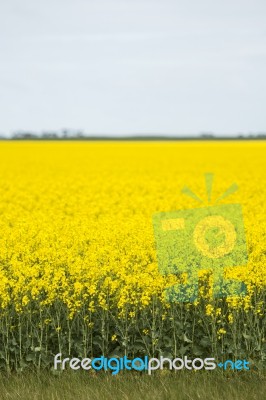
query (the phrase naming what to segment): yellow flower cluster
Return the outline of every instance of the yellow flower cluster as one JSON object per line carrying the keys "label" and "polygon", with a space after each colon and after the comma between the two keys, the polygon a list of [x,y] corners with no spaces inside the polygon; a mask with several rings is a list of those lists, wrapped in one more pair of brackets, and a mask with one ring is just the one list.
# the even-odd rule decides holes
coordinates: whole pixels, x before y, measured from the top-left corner
{"label": "yellow flower cluster", "polygon": [[[151,305],[155,298],[164,303],[164,289],[176,283],[176,276],[162,276],[158,270],[152,223],[152,215],[157,212],[199,207],[197,203],[179,192],[185,184],[207,203],[207,197],[204,184],[204,172],[214,172],[213,200],[217,198],[235,181],[240,190],[219,204],[241,203],[243,208],[249,258],[247,266],[240,266],[227,271],[228,277],[241,279],[248,285],[248,296],[244,299],[227,299],[232,310],[239,307],[248,310],[253,306],[257,315],[262,315],[266,303],[251,304],[251,297],[254,290],[262,290],[266,284],[265,250],[266,230],[264,203],[265,195],[266,143],[261,141],[237,142],[230,141],[216,142],[77,142],[73,141],[57,142],[33,142],[14,141],[0,143],[0,306],[3,314],[13,305],[19,315],[33,302],[38,303],[41,310],[58,303],[65,304],[70,320],[86,305],[88,314],[98,310],[117,310],[117,316],[129,315],[135,318],[135,312]],[[207,315],[220,315],[220,310],[215,311],[211,301],[206,310]]]}

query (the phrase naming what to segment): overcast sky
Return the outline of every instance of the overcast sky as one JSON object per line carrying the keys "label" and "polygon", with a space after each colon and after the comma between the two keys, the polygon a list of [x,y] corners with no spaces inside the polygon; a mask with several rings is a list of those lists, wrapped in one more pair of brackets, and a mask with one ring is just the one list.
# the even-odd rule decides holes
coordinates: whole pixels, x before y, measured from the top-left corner
{"label": "overcast sky", "polygon": [[9,133],[15,130],[58,130],[64,128],[81,129],[91,134],[139,134],[143,133],[190,134],[201,132],[229,133],[266,131],[266,0],[260,0],[0,0],[0,133]]}

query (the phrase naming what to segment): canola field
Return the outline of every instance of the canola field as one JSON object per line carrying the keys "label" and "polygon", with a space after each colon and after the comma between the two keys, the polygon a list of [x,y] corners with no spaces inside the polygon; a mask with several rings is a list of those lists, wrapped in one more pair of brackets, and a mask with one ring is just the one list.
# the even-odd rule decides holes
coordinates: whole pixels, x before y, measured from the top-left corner
{"label": "canola field", "polygon": [[[266,243],[265,200],[266,143],[262,141],[127,142],[33,141],[1,141],[0,147],[0,368],[7,370],[23,370],[29,368],[50,368],[54,355],[59,353],[79,357],[103,355],[110,356],[202,356],[249,359],[256,369],[264,368],[266,357],[266,319],[265,315],[266,273]],[[178,282],[178,277],[172,274],[162,276],[158,267],[152,219],[155,212],[198,208],[199,204],[193,199],[181,193],[182,187],[187,186],[208,204],[204,178],[206,171],[214,174],[212,198],[217,199],[232,183],[236,182],[240,190],[221,200],[222,205],[237,203],[242,205],[248,252],[248,264],[226,271],[229,277],[236,277],[246,283],[248,293],[243,297],[213,298],[209,275],[202,273],[200,296],[193,302],[169,302],[165,297],[165,289]]]}

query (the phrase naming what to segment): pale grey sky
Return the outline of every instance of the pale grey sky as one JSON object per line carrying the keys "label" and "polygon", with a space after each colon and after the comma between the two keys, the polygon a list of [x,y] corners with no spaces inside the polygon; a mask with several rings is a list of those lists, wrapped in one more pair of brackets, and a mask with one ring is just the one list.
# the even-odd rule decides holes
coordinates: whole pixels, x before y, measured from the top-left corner
{"label": "pale grey sky", "polygon": [[191,134],[206,131],[228,133],[266,131],[266,0],[43,0],[0,0],[0,133],[9,133],[15,130],[58,130],[62,128],[82,129],[88,133],[123,134],[159,133],[174,134]]}

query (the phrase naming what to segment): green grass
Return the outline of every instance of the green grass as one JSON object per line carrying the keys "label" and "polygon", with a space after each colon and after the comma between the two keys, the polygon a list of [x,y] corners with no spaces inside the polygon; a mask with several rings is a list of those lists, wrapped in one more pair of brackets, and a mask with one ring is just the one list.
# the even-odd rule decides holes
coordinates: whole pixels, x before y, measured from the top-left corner
{"label": "green grass", "polygon": [[0,399],[17,400],[21,399],[30,400],[48,399],[53,400],[72,400],[76,399],[81,400],[107,400],[111,399],[154,400],[195,400],[199,399],[206,400],[264,400],[266,396],[266,375],[260,376],[253,372],[234,373],[223,375],[219,373],[211,372],[157,373],[151,376],[138,373],[126,373],[113,376],[107,373],[90,374],[92,373],[74,372],[64,372],[60,377],[47,372],[38,375],[33,373],[23,374],[0,375]]}

